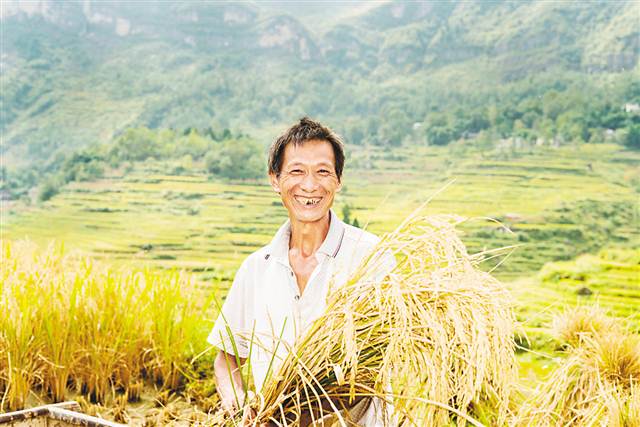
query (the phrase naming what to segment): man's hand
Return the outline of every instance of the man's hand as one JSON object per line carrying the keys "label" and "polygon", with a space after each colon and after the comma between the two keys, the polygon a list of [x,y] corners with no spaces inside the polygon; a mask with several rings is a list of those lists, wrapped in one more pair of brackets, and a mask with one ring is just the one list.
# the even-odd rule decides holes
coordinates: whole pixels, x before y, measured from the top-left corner
{"label": "man's hand", "polygon": [[[245,399],[245,391],[243,386],[240,368],[237,363],[235,356],[220,350],[217,355],[214,362],[214,373],[216,380],[216,388],[221,400],[222,408],[230,415],[236,412]],[[246,359],[240,358],[241,366],[245,363]]]}
{"label": "man's hand", "polygon": [[276,423],[270,422],[259,423],[256,419],[256,411],[250,407],[246,407],[243,412],[242,423],[241,425],[247,427],[276,427]]}
{"label": "man's hand", "polygon": [[[240,405],[244,404],[246,393],[243,387],[240,368],[237,363],[235,356],[220,350],[214,361],[214,373],[216,380],[216,388],[221,400],[221,405],[224,411],[231,416],[236,415]],[[247,407],[243,414],[242,421],[242,426],[261,427],[273,427],[276,425],[270,422],[257,424],[255,420],[256,414],[254,410]],[[246,358],[240,358],[241,366],[246,362]]]}

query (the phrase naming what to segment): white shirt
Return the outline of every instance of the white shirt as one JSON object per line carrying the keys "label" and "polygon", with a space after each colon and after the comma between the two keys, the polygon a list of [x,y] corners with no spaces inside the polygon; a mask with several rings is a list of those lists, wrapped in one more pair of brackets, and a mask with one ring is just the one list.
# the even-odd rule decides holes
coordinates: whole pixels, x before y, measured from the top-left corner
{"label": "white shirt", "polygon": [[[332,283],[343,284],[363,259],[375,246],[379,240],[377,236],[343,222],[330,209],[330,225],[326,238],[315,254],[318,264],[310,276],[304,291],[300,294],[295,275],[289,263],[289,242],[291,231],[289,219],[282,225],[270,243],[247,257],[243,262],[237,272],[220,314],[208,338],[209,343],[231,354],[236,354],[230,335],[232,334],[239,358],[250,358],[256,390],[260,391],[268,375],[274,374],[296,340],[313,322],[322,315],[326,307],[326,297]],[[383,425],[382,418],[374,412],[380,412],[380,404],[373,404],[359,423],[368,427]],[[396,261],[389,259],[389,270]]]}

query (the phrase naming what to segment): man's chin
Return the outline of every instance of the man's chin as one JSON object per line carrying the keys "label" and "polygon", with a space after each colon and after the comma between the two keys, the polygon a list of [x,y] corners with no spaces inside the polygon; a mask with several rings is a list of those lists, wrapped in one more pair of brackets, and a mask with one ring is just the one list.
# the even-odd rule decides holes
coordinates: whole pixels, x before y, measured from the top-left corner
{"label": "man's chin", "polygon": [[329,211],[328,207],[327,209],[314,209],[306,211],[302,210],[294,209],[293,212],[289,211],[289,215],[290,219],[294,219],[299,222],[306,223],[312,223],[320,221],[327,218]]}

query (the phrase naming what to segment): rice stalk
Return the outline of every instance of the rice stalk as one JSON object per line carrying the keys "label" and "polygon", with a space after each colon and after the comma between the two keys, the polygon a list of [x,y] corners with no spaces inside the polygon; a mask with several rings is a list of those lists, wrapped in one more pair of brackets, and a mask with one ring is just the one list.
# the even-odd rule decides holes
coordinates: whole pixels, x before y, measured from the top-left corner
{"label": "rice stalk", "polygon": [[635,382],[632,386],[629,393],[629,398],[626,405],[625,412],[625,417],[624,421],[628,427],[640,427],[640,382]]}
{"label": "rice stalk", "polygon": [[619,426],[638,426],[638,393],[640,382],[640,337],[635,334],[618,332],[606,335],[584,336],[580,347],[574,348],[560,367],[544,382],[536,389],[532,396],[522,407],[513,425],[530,425],[545,426],[568,425],[585,426],[596,425]]}
{"label": "rice stalk", "polygon": [[[376,397],[383,400],[392,400],[397,421],[406,425],[445,425],[452,421],[462,426],[473,417],[473,405],[490,405],[494,411],[496,424],[504,423],[508,413],[508,400],[516,374],[513,336],[515,321],[510,298],[503,285],[477,267],[482,258],[469,256],[455,229],[464,218],[452,216],[423,216],[413,215],[392,233],[386,235],[346,283],[330,292],[325,313],[317,320],[289,353],[277,372],[265,385],[252,404],[257,414],[255,424],[270,421],[285,425],[300,425],[304,416],[317,419],[332,414],[340,425],[346,425],[348,414],[341,410],[364,398]],[[398,264],[387,274],[390,253]],[[237,425],[241,413],[234,419],[227,419],[226,425]]]}
{"label": "rice stalk", "polygon": [[16,410],[25,407],[29,393],[45,394],[54,401],[65,400],[70,383],[94,402],[104,403],[121,393],[134,400],[139,396],[143,380],[155,381],[163,388],[179,388],[188,372],[191,358],[202,351],[209,325],[204,316],[205,305],[193,296],[195,285],[189,277],[177,271],[157,273],[146,270],[113,270],[86,257],[64,253],[64,246],[52,244],[42,251],[28,241],[2,241],[0,313],[0,410]]}
{"label": "rice stalk", "polygon": [[559,343],[561,348],[571,347],[575,348],[580,346],[585,338],[592,337],[598,335],[604,335],[621,331],[620,327],[612,318],[608,317],[604,310],[596,306],[589,305],[587,306],[579,306],[568,309],[554,317],[552,324],[552,334]]}
{"label": "rice stalk", "polygon": [[197,308],[197,299],[194,293],[185,294],[185,289],[195,289],[195,284],[192,277],[182,272],[173,271],[168,273],[170,278],[160,290],[156,286],[152,286],[149,297],[150,323],[150,336],[152,344],[153,356],[150,362],[145,365],[150,371],[153,379],[165,388],[176,390],[184,385],[185,379],[192,378],[191,365],[185,361],[185,355],[193,355],[202,350],[202,344],[195,345],[207,331],[207,327],[202,320],[204,316],[202,310]]}
{"label": "rice stalk", "polygon": [[[40,356],[46,362],[43,366],[43,386],[50,396],[53,402],[65,401],[67,385],[76,360],[72,349],[74,345],[73,340],[73,330],[78,327],[76,313],[77,293],[81,284],[80,280],[75,279],[69,300],[57,302],[63,305],[57,310],[52,310],[49,315],[42,318],[43,336]],[[49,282],[49,286],[39,286],[39,292],[45,293],[47,301],[56,301],[56,297],[60,292],[60,280]],[[65,275],[64,271],[56,274]]]}
{"label": "rice stalk", "polygon": [[[0,297],[0,341],[4,350],[0,354],[0,389],[4,390],[0,403],[0,411],[7,407],[11,410],[22,409],[33,386],[41,383],[44,361],[40,356],[41,351],[41,343],[32,333],[33,328],[41,328],[42,319],[33,303],[39,296],[37,279],[33,277],[24,277],[24,292],[13,293],[6,285],[12,280],[13,268],[2,268],[2,293]],[[14,251],[3,245],[3,261],[9,263],[13,254],[19,256],[31,248],[20,248]]]}

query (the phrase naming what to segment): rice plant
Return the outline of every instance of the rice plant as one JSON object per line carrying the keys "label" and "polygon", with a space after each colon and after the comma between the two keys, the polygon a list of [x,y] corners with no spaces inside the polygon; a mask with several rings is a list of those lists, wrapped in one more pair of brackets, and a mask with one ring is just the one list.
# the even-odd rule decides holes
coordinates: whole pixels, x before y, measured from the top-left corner
{"label": "rice plant", "polygon": [[209,325],[204,314],[205,303],[194,294],[195,285],[190,277],[178,271],[157,272],[125,269],[119,271],[76,254],[64,254],[64,246],[51,244],[44,252],[28,241],[2,241],[2,283],[0,304],[0,410],[16,410],[24,407],[30,394],[35,393],[54,402],[67,398],[69,385],[95,402],[103,403],[121,393],[134,400],[139,396],[142,381],[153,382],[162,388],[179,389],[190,374],[190,358],[203,350]]}

